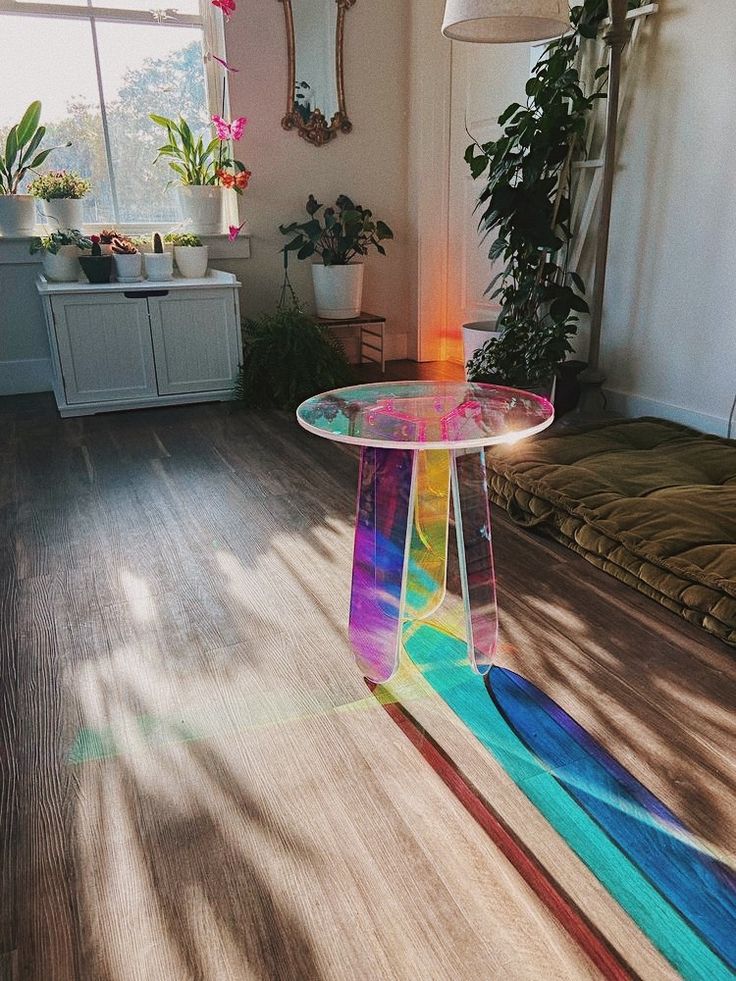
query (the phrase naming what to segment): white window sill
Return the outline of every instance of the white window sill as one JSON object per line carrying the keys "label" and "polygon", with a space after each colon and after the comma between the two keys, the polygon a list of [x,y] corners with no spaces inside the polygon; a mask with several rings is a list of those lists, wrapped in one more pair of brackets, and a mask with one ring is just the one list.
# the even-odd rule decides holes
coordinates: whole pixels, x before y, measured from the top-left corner
{"label": "white window sill", "polygon": [[[251,258],[251,237],[246,226],[235,241],[231,243],[226,234],[214,236],[201,236],[202,242],[209,246],[209,256],[211,260],[238,260]],[[31,237],[0,237],[0,264],[20,265],[40,263],[41,258],[39,254],[31,255],[29,251]],[[46,230],[43,226],[37,226],[36,235],[40,236],[44,234]],[[136,235],[141,233],[133,231],[128,234]],[[94,233],[88,230],[88,234]]]}

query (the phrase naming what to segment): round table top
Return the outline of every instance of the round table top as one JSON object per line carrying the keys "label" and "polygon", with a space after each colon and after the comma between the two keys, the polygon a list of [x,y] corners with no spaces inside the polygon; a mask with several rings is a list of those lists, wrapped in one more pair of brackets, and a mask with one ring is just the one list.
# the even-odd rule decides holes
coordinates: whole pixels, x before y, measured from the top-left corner
{"label": "round table top", "polygon": [[554,410],[548,399],[520,390],[472,382],[409,381],[367,384],[335,390],[318,395],[304,402],[297,410],[297,420],[303,428],[324,438],[364,446],[421,450],[482,448],[489,445],[516,441],[546,429],[554,420]]}

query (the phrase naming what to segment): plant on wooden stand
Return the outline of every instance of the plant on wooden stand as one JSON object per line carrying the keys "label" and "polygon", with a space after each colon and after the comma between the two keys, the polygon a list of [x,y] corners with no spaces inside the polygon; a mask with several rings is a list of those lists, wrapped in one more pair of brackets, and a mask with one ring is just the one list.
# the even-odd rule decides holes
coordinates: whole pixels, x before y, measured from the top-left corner
{"label": "plant on wooden stand", "polygon": [[295,250],[298,259],[306,259],[317,255],[323,262],[312,264],[312,273],[318,316],[327,319],[341,320],[356,317],[361,313],[363,281],[363,264],[359,260],[373,250],[385,256],[386,252],[381,242],[395,238],[391,229],[384,221],[374,219],[372,211],[354,203],[347,195],[341,193],[333,207],[325,208],[321,221],[317,214],[323,207],[311,193],[305,206],[309,220],[279,226],[281,234],[294,237],[282,250],[287,253]]}
{"label": "plant on wooden stand", "polygon": [[[527,102],[511,104],[498,120],[504,135],[484,145],[470,144],[465,156],[474,180],[484,176],[486,184],[479,198],[480,217],[479,226],[483,240],[494,236],[488,255],[492,261],[501,260],[505,265],[486,290],[503,307],[498,324],[502,337],[488,341],[466,365],[471,380],[503,383],[525,388],[546,387],[572,348],[570,340],[578,330],[579,314],[588,312],[584,281],[576,271],[568,268],[568,252],[572,236],[570,192],[572,162],[582,151],[588,120],[598,100],[606,98],[607,67],[601,67],[595,74],[593,91],[585,93],[575,62],[582,39],[594,38],[608,12],[608,0],[587,0],[571,9],[572,32],[550,42],[526,86]],[[639,0],[630,0],[630,7],[639,6]]]}

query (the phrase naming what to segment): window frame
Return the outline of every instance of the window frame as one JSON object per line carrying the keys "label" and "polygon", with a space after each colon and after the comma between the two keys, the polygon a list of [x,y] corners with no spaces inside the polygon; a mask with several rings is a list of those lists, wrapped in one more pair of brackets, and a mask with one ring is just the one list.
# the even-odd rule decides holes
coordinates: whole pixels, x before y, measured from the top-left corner
{"label": "window frame", "polygon": [[[199,14],[179,14],[174,8],[164,8],[174,11],[175,16],[161,20],[156,17],[157,9],[142,11],[96,6],[89,0],[82,4],[56,4],[31,0],[0,0],[0,23],[3,15],[51,18],[58,20],[84,20],[90,22],[98,95],[100,103],[108,171],[113,189],[115,185],[105,105],[103,99],[102,78],[95,22],[102,22],[143,24],[149,26],[185,26],[202,28],[202,52],[212,54],[226,61],[224,18],[208,0],[199,0]],[[230,109],[229,74],[225,74],[212,58],[204,60],[205,91],[209,116],[222,113],[224,92],[225,115],[229,117]],[[127,231],[133,234],[142,234],[156,230],[168,231],[177,227],[177,223],[155,222],[121,222],[114,216],[108,222],[85,224],[85,228],[93,232],[113,223],[124,224]],[[237,202],[228,201],[228,220],[239,225]],[[116,196],[113,190],[113,208],[117,210]]]}

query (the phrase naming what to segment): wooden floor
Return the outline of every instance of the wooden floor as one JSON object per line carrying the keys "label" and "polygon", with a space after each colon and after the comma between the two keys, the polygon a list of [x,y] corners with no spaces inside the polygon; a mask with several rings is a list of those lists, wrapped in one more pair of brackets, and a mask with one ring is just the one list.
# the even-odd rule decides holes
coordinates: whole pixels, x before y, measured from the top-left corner
{"label": "wooden floor", "polygon": [[[290,416],[207,405],[59,420],[49,395],[0,399],[0,979],[44,981],[181,981],[191,979],[574,979],[598,976],[592,964],[372,697],[351,661],[345,635],[356,476],[356,457],[301,431]],[[572,555],[498,521],[497,533],[504,656],[538,681],[706,840],[731,853],[735,842],[734,654]],[[442,702],[425,698],[411,710],[528,844],[556,882],[640,977],[672,978],[672,970]]]}

